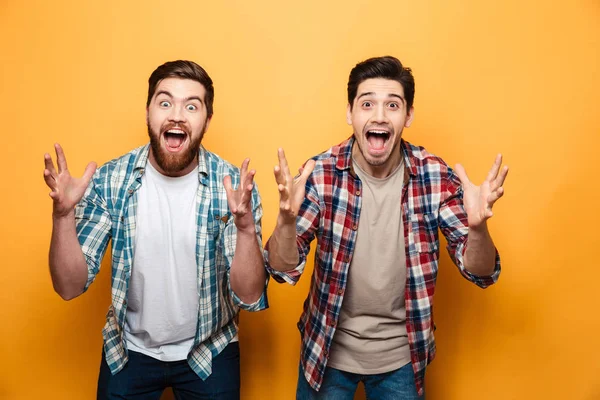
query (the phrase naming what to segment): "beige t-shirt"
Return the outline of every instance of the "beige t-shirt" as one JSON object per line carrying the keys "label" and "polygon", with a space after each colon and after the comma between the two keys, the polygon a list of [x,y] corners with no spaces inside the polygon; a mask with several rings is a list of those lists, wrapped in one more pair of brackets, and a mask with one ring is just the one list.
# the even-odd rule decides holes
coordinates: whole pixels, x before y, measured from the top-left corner
{"label": "beige t-shirt", "polygon": [[387,372],[400,368],[410,362],[410,354],[406,329],[405,293],[406,275],[406,264],[404,234],[401,209],[401,199],[404,174],[403,163],[385,179],[374,178],[363,171],[357,164],[353,162],[353,167],[362,183],[362,202],[354,253],[349,269],[347,284],[336,332],[333,338],[328,366],[345,371],[360,374],[375,374]]}

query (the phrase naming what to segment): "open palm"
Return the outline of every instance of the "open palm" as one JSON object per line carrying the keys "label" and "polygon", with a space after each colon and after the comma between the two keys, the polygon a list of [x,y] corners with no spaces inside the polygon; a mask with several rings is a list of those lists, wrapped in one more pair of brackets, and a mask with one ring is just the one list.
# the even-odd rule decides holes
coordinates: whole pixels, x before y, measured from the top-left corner
{"label": "open palm", "polygon": [[251,199],[252,197],[253,181],[256,171],[254,170],[248,170],[250,159],[248,158],[243,161],[240,172],[240,183],[237,189],[233,190],[231,178],[228,174],[223,181],[226,192],[229,207],[234,215],[234,222],[238,230],[251,232],[255,232],[255,223],[253,217]]}
{"label": "open palm", "polygon": [[283,149],[279,148],[278,151],[279,165],[274,167],[274,173],[280,195],[280,207],[279,216],[282,220],[281,222],[288,224],[295,223],[299,210],[304,200],[305,194],[305,187],[307,179],[314,169],[315,164],[315,160],[309,160],[304,167],[300,169],[300,175],[294,179],[291,174]]}
{"label": "open palm", "polygon": [[469,179],[463,166],[459,164],[456,165],[455,169],[463,187],[463,199],[464,205],[468,218],[468,224],[470,228],[476,229],[483,225],[487,220],[493,216],[492,208],[495,203],[504,193],[503,185],[508,173],[508,166],[501,168],[502,162],[502,155],[499,154],[496,159],[485,180],[480,186],[473,184]]}
{"label": "open palm", "polygon": [[96,168],[96,163],[90,162],[87,166],[82,177],[78,178],[72,177],[68,169],[66,159],[63,150],[59,144],[55,144],[55,148],[57,159],[58,172],[56,169],[51,157],[47,152],[44,156],[45,167],[44,172],[44,179],[48,187],[51,189],[50,196],[53,200],[53,215],[60,217],[65,216],[71,212],[83,196]]}

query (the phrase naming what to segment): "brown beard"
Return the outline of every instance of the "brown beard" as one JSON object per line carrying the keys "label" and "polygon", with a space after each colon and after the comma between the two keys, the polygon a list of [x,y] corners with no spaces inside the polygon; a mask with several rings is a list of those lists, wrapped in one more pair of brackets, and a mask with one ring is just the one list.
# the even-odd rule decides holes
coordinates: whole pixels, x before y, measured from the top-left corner
{"label": "brown beard", "polygon": [[190,146],[181,154],[172,154],[163,149],[160,145],[160,133],[154,132],[148,124],[148,133],[150,140],[151,147],[155,160],[162,171],[169,175],[175,175],[189,166],[194,160],[197,157],[200,144],[206,130],[204,126],[202,131],[196,139],[191,140]]}

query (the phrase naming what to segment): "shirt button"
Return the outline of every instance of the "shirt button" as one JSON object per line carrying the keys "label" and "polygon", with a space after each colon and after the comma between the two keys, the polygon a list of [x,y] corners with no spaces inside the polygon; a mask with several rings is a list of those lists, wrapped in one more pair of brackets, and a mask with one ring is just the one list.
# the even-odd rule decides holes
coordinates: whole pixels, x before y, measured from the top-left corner
{"label": "shirt button", "polygon": [[360,196],[361,195],[361,191],[359,190],[357,190],[355,194],[357,195],[355,196]]}
{"label": "shirt button", "polygon": [[338,295],[342,295],[344,291],[342,290],[344,289],[340,289],[337,291]]}
{"label": "shirt button", "polygon": [[132,195],[133,194],[133,190],[131,189],[129,189],[128,192],[129,195]]}
{"label": "shirt button", "polygon": [[352,228],[355,232],[358,228],[358,225],[356,224],[355,223],[352,227]]}

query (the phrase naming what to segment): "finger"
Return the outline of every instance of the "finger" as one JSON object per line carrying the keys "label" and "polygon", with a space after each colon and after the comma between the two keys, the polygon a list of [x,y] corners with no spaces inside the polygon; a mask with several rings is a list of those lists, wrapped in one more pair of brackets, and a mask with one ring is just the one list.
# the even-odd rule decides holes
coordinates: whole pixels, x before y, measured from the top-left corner
{"label": "finger", "polygon": [[57,175],[51,156],[47,153],[45,154],[44,155],[44,159],[45,169],[49,171],[50,175],[55,179],[56,179]]}
{"label": "finger", "polygon": [[[243,186],[240,186],[243,188],[240,200],[238,206],[238,208],[248,208],[251,201],[253,186],[254,188],[254,184],[251,177]],[[249,175],[253,176],[255,171],[251,171]]]}
{"label": "finger", "polygon": [[224,187],[228,198],[228,200],[233,191],[231,180],[231,177],[228,175],[224,177],[223,182]]}
{"label": "finger", "polygon": [[509,171],[509,167],[508,166],[504,166],[500,172],[497,178],[495,183],[497,187],[502,187],[507,176]]}
{"label": "finger", "polygon": [[56,190],[56,181],[48,169],[45,169],[44,172],[44,180],[48,187],[54,191]]}
{"label": "finger", "polygon": [[315,166],[315,160],[310,159],[312,160],[307,161],[303,168],[302,166],[301,173],[299,178],[299,182],[302,182],[303,186],[305,184],[308,178],[313,171]]}
{"label": "finger", "polygon": [[60,173],[68,170],[67,165],[66,158],[63,150],[61,146],[57,143],[55,145],[55,149],[57,157],[57,161],[58,171]]}
{"label": "finger", "polygon": [[279,165],[283,173],[286,180],[291,177],[291,175],[285,154],[283,148],[278,148]]}
{"label": "finger", "polygon": [[279,184],[278,187],[279,192],[280,196],[280,202],[284,202],[288,200],[289,198],[289,192],[284,184]]}
{"label": "finger", "polygon": [[248,173],[248,168],[250,160],[249,158],[246,158],[242,163],[240,171],[240,184],[242,184],[245,180]]}
{"label": "finger", "polygon": [[226,193],[228,204],[232,212],[235,213],[237,212],[237,205],[235,199],[235,195],[234,191],[232,187],[231,179],[232,178],[228,175],[223,178],[223,183]]}
{"label": "finger", "polygon": [[276,183],[281,184],[285,184],[285,176],[284,176],[280,166],[275,166],[274,169],[274,174],[276,182]]}
{"label": "finger", "polygon": [[491,209],[496,201],[504,195],[504,190],[502,186],[494,191],[492,191],[488,197],[487,202],[487,206],[491,211]]}
{"label": "finger", "polygon": [[455,167],[455,171],[463,186],[464,186],[471,183],[464,168],[461,164],[456,164]]}
{"label": "finger", "polygon": [[492,182],[497,176],[501,166],[502,162],[502,155],[498,154],[495,159],[494,163],[489,172],[486,178],[487,182]]}
{"label": "finger", "polygon": [[86,167],[83,174],[82,179],[85,183],[87,187],[92,177],[95,172],[97,165],[95,162],[90,162]]}
{"label": "finger", "polygon": [[256,170],[250,170],[246,175],[246,176],[244,181],[241,181],[243,185],[247,187],[248,185],[252,186],[253,184],[253,180],[256,173]]}

